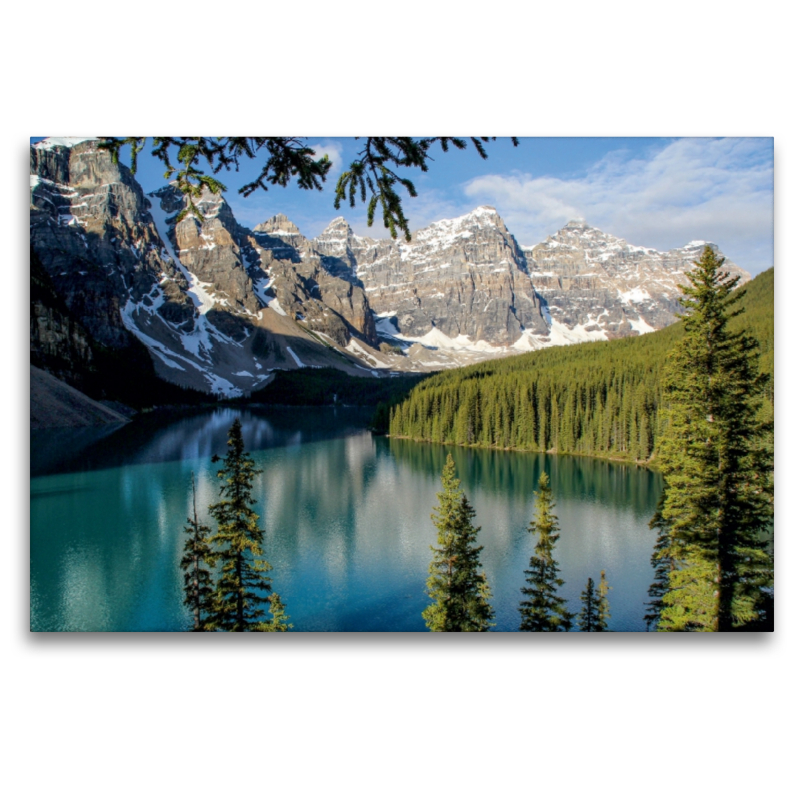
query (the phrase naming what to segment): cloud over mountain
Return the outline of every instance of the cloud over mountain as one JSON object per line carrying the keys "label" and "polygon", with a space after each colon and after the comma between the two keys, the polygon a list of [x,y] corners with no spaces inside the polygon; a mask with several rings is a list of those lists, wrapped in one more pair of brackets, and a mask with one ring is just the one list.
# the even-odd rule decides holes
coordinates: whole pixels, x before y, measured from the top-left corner
{"label": "cloud over mountain", "polygon": [[569,177],[534,176],[526,173],[490,174],[471,179],[462,186],[470,207],[477,202],[494,204],[522,243],[537,242],[573,218],[582,218],[603,229],[615,231],[626,240],[667,250],[693,239],[712,239],[744,268],[757,271],[773,264],[773,157],[772,138],[691,138],[677,140],[643,157],[632,158],[624,151],[612,151],[583,173]]}

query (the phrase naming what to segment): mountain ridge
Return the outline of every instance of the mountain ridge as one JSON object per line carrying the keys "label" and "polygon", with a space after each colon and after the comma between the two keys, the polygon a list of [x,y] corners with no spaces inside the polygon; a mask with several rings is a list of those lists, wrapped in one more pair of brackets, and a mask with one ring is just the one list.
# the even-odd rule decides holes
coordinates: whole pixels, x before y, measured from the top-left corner
{"label": "mountain ridge", "polygon": [[286,215],[278,214],[250,229],[239,224],[225,198],[206,191],[196,201],[204,218],[178,217],[186,201],[171,185],[145,195],[133,175],[91,140],[51,139],[31,146],[31,242],[57,292],[78,324],[105,347],[124,348],[135,338],[149,350],[158,375],[180,385],[228,396],[246,394],[266,384],[274,370],[333,366],[353,374],[393,375],[402,372],[431,371],[569,342],[634,336],[670,324],[677,309],[678,281],[704,244],[696,241],[666,253],[633,245],[580,221],[572,221],[537,246],[521,248],[495,208],[483,205],[457,218],[439,221],[414,232],[410,243],[356,236],[343,216],[336,218],[316,237],[308,239]]}

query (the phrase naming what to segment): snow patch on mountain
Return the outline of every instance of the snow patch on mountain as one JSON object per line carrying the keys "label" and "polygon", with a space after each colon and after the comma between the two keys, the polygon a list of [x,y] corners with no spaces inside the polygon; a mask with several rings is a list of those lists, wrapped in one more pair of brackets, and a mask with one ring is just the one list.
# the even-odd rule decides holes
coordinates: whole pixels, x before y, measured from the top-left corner
{"label": "snow patch on mountain", "polygon": [[166,252],[176,267],[185,277],[189,285],[188,294],[201,315],[205,314],[215,306],[216,298],[204,288],[211,284],[203,283],[181,263],[175,252],[169,236],[169,218],[175,215],[168,215],[161,206],[160,199],[154,193],[147,196],[150,201],[150,213],[159,236]]}
{"label": "snow patch on mountain", "polygon": [[69,148],[87,141],[95,141],[97,137],[49,137],[33,145],[33,146],[41,150],[51,150],[57,146]]}
{"label": "snow patch on mountain", "polygon": [[557,346],[573,344],[592,341],[603,341],[608,339],[605,331],[599,329],[593,330],[587,330],[587,327],[583,325],[576,325],[571,328],[557,320],[553,320],[550,329],[550,334],[548,338],[548,344]]}

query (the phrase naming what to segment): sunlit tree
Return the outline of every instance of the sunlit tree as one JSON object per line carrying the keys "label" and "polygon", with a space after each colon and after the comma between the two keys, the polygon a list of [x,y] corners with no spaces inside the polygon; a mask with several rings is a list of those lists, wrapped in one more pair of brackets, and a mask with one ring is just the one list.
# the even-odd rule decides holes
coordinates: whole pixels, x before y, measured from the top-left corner
{"label": "sunlit tree", "polygon": [[[210,538],[218,564],[218,576],[213,597],[210,625],[216,630],[231,631],[257,631],[286,630],[288,617],[278,595],[272,592],[271,579],[267,576],[272,567],[266,560],[257,558],[262,555],[263,532],[258,523],[258,516],[253,509],[255,502],[252,493],[254,479],[260,472],[244,447],[240,420],[236,419],[229,431],[227,455],[223,459],[215,455],[211,461],[224,463],[217,473],[222,482],[220,489],[221,499],[208,508],[217,525],[217,532]],[[264,620],[266,604],[270,607],[271,619]]]}
{"label": "sunlit tree", "polygon": [[669,427],[660,452],[665,485],[663,501],[653,523],[666,531],[667,544],[658,541],[659,559],[669,570],[668,587],[660,598],[658,630],[730,631],[757,623],[772,586],[772,559],[766,542],[772,520],[772,458],[764,437],[770,423],[762,420],[759,413],[770,379],[758,371],[758,343],[744,332],[731,333],[728,322],[742,311],[732,308],[742,296],[731,297],[738,280],[723,269],[723,261],[708,245],[688,275],[681,302],[685,309],[685,335],[668,359],[665,385]]}
{"label": "sunlit tree", "polygon": [[429,569],[427,592],[432,602],[422,613],[427,626],[432,631],[484,632],[492,626],[493,612],[490,603],[491,594],[486,577],[481,569],[480,554],[483,548],[476,544],[479,529],[472,524],[475,514],[464,493],[459,490],[460,482],[455,476],[455,467],[452,457],[449,453],[441,477],[443,489],[437,495],[439,502],[432,515],[437,531],[437,544],[431,547],[434,554]]}
{"label": "sunlit tree", "polygon": [[574,617],[567,609],[566,601],[557,594],[564,581],[559,576],[559,566],[554,557],[554,550],[559,537],[558,519],[554,512],[554,502],[548,476],[544,471],[539,478],[539,490],[536,494],[535,515],[527,530],[536,538],[534,553],[531,557],[529,567],[525,572],[527,584],[521,588],[524,597],[519,608],[521,619],[520,630],[535,632],[569,631]]}

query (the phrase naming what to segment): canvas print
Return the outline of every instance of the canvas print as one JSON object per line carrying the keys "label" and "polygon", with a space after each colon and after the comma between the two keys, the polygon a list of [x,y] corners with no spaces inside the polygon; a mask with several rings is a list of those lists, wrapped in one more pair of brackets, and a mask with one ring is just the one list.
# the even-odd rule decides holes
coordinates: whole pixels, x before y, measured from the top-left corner
{"label": "canvas print", "polygon": [[708,632],[773,630],[774,582],[773,140],[769,138],[498,138],[468,137],[31,137],[30,155],[30,626],[32,631],[299,632]]}

